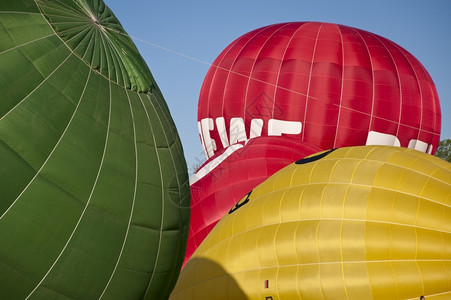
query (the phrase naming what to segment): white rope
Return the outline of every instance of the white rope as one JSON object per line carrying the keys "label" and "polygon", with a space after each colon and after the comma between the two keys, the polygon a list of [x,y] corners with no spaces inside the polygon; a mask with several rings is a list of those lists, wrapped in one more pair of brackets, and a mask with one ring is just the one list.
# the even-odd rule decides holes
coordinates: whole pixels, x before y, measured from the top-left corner
{"label": "white rope", "polygon": [[[114,29],[105,27],[105,29],[125,36],[131,39],[154,47],[179,56],[183,57],[202,64],[235,74],[249,79],[258,82],[283,90],[306,97],[312,99],[319,101],[325,101],[319,98],[287,88],[282,87],[276,84],[271,83],[251,76],[240,73],[236,71],[213,64],[189,55],[183,53],[160,45],[128,34]],[[346,109],[362,115],[366,115],[372,118],[375,118],[392,123],[396,123],[395,121],[379,116],[372,115],[372,114],[357,110],[350,107],[346,107]],[[434,134],[438,133],[407,124],[401,124],[405,127],[421,131],[427,133]],[[329,105],[336,106],[340,107],[340,105],[335,103],[328,103]]]}

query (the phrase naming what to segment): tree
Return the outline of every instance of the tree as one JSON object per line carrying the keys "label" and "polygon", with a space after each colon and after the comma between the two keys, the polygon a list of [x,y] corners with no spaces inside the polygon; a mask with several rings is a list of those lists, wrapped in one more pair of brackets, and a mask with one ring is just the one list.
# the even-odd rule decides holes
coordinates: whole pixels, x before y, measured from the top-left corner
{"label": "tree", "polygon": [[436,156],[449,162],[451,162],[451,139],[447,139],[440,141],[436,152],[435,155]]}

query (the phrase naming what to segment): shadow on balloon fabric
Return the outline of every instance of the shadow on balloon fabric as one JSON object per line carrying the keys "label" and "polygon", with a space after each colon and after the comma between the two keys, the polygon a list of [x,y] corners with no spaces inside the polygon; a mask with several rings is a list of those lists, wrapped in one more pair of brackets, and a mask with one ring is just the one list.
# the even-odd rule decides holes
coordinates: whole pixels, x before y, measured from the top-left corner
{"label": "shadow on balloon fabric", "polygon": [[[205,258],[196,258],[196,257],[189,260],[180,275],[177,284],[170,297],[169,300],[186,299],[191,299],[202,300],[213,299],[217,300],[228,299],[232,300],[248,299],[247,297],[233,277],[224,270],[220,265],[215,262]],[[193,272],[192,270],[197,270],[197,272]]]}

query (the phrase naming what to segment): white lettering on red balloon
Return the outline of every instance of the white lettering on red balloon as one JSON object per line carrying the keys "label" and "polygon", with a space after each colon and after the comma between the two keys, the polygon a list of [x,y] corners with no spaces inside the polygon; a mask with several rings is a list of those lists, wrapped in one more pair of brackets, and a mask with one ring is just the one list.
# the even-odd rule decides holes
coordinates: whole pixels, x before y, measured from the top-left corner
{"label": "white lettering on red balloon", "polygon": [[[198,122],[198,127],[203,148],[207,159],[213,156],[218,149],[216,144],[221,142],[222,148],[226,148],[231,145],[241,142],[245,143],[250,139],[261,136],[265,125],[263,119],[252,119],[250,125],[250,130],[249,137],[246,131],[245,124],[243,118],[237,117],[230,119],[228,132],[227,127],[224,117],[219,117],[214,120],[211,118],[205,118]],[[432,145],[417,139],[411,139],[407,145],[402,145],[399,139],[394,135],[380,132],[372,130],[368,132],[366,145],[385,145],[410,148],[423,152],[431,154],[433,149]],[[298,121],[290,121],[275,119],[269,119],[267,123],[267,136],[298,135],[302,132],[303,124]],[[212,137],[211,132],[214,132],[219,138],[218,142]]]}

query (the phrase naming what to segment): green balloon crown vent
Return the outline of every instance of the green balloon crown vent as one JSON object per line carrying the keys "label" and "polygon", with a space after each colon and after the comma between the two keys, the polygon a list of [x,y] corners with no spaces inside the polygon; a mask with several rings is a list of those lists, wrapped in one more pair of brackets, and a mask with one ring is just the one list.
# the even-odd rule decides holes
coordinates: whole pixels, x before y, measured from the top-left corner
{"label": "green balloon crown vent", "polygon": [[146,64],[132,41],[110,9],[101,0],[82,0],[74,1],[52,0],[36,0],[43,15],[48,21],[56,33],[72,51],[76,55],[86,62],[89,66],[113,82],[137,92],[148,92],[153,85],[153,79]]}

